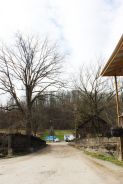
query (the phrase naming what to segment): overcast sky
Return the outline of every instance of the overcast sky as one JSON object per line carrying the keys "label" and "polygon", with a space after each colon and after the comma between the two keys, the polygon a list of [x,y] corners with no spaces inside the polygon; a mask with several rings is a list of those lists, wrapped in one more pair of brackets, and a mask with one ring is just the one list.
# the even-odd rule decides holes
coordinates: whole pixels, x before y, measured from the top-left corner
{"label": "overcast sky", "polygon": [[78,68],[85,63],[87,64],[92,63],[96,63],[98,58],[105,58],[104,62],[106,62],[108,57],[109,57],[122,34],[123,30],[123,0],[0,0],[0,39],[8,42],[13,39],[13,35],[18,31],[23,33],[39,35],[41,37],[47,35],[54,40],[58,40],[64,51],[70,54],[67,61],[67,65],[74,68]]}

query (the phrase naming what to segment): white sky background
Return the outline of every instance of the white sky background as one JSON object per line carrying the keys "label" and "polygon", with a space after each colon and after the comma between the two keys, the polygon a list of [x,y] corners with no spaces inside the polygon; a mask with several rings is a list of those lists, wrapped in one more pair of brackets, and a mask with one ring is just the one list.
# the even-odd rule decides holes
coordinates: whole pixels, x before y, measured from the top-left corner
{"label": "white sky background", "polygon": [[70,55],[67,61],[70,66],[74,68],[77,68],[84,63],[96,63],[97,59],[101,57],[108,58],[113,50],[120,37],[123,32],[123,0],[0,0],[0,39],[7,42],[13,39],[13,35],[18,31],[25,33],[33,34],[41,36],[47,35],[54,40],[58,40],[60,46],[61,44],[64,49],[66,53],[67,51]]}
{"label": "white sky background", "polygon": [[58,40],[59,43],[66,53],[69,53],[69,57],[67,58],[66,65],[67,70],[71,71],[76,70],[84,64],[92,63],[96,65],[97,61],[100,57],[104,59],[104,64],[108,58],[111,54],[116,44],[120,38],[123,31],[123,0],[0,0],[0,40],[7,42],[5,43],[12,41],[16,32],[19,31],[23,33],[30,34],[38,35],[41,37],[46,35],[47,36],[54,40]]}

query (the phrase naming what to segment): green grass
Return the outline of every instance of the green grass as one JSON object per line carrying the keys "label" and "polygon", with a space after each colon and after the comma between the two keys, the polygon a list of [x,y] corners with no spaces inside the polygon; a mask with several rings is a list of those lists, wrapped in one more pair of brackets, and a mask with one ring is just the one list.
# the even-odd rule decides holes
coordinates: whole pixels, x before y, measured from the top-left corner
{"label": "green grass", "polygon": [[60,140],[64,140],[64,134],[73,134],[75,132],[72,130],[55,130],[55,134]]}
{"label": "green grass", "polygon": [[[59,138],[60,140],[64,140],[64,134],[72,134],[75,132],[72,130],[55,130],[55,136]],[[49,130],[46,130],[41,137],[42,139],[46,139],[44,138],[49,135]]]}
{"label": "green grass", "polygon": [[111,162],[119,166],[122,166],[123,168],[123,161],[119,161],[119,160],[112,156],[107,156],[100,153],[91,152],[87,151],[84,150],[84,153],[92,157],[103,160]]}
{"label": "green grass", "polygon": [[41,137],[41,139],[45,140],[45,137],[49,135],[49,131],[47,130],[44,132],[43,133]]}

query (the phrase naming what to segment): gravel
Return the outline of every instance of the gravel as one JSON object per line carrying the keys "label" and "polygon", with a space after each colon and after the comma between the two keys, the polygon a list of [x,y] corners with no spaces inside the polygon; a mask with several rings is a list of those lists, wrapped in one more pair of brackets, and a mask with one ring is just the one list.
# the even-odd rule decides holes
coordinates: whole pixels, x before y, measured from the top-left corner
{"label": "gravel", "polygon": [[9,159],[0,159],[0,184],[123,184],[123,168],[119,167],[107,162],[91,158],[83,154],[82,151],[76,149],[70,146],[66,143],[55,143],[49,144],[49,146],[40,151],[36,153],[31,154],[27,156],[23,156]]}

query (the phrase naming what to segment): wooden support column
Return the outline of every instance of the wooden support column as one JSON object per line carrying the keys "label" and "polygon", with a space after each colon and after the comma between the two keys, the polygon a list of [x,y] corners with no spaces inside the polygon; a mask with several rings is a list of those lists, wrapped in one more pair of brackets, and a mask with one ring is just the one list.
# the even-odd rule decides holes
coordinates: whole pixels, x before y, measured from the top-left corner
{"label": "wooden support column", "polygon": [[116,100],[117,114],[117,125],[120,126],[119,115],[120,117],[120,111],[119,102],[118,91],[117,78],[118,77],[114,76],[115,80],[115,84],[116,94]]}
{"label": "wooden support column", "polygon": [[[117,78],[115,75],[115,81],[116,95],[116,100],[117,114],[117,124],[119,128],[120,126],[120,107],[119,102],[118,91]],[[119,137],[118,146],[117,145],[118,158],[119,160],[123,160],[123,137]]]}

